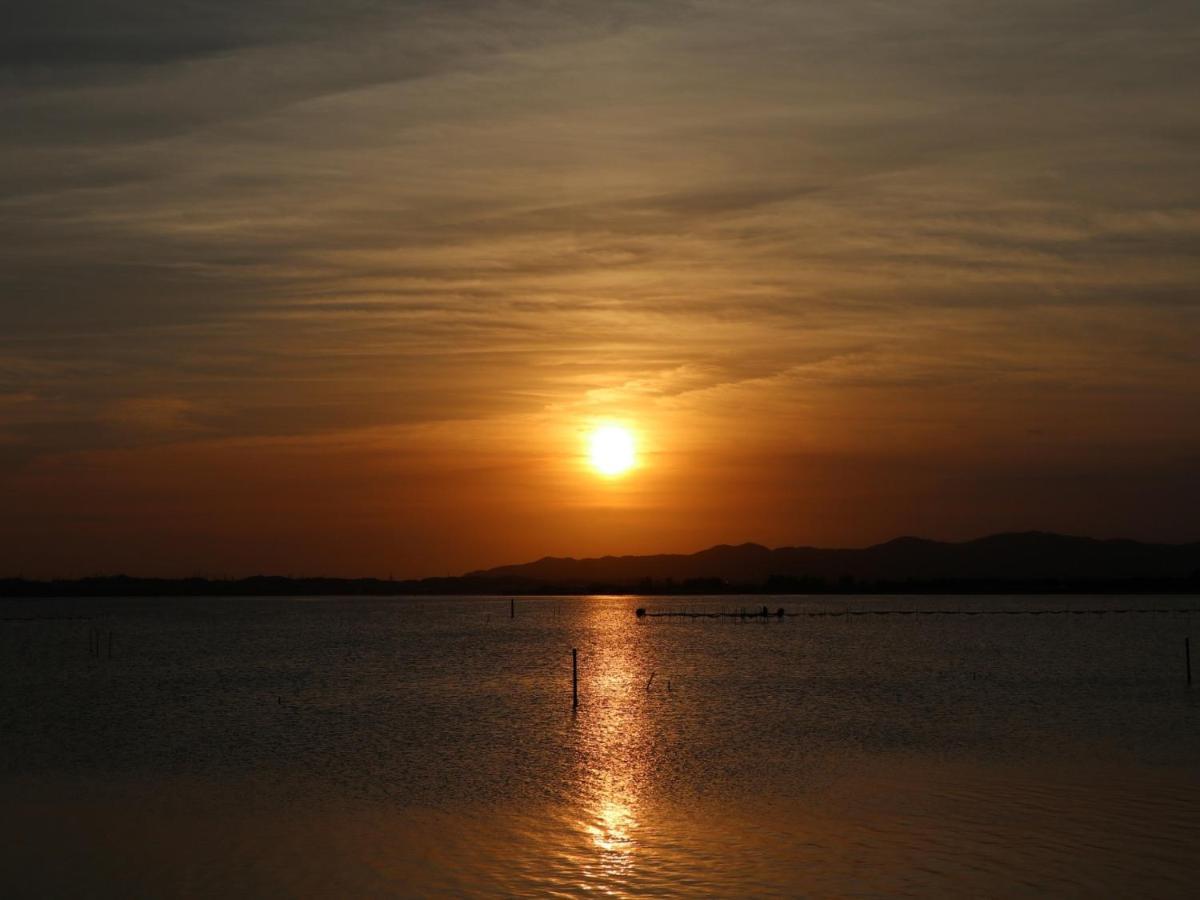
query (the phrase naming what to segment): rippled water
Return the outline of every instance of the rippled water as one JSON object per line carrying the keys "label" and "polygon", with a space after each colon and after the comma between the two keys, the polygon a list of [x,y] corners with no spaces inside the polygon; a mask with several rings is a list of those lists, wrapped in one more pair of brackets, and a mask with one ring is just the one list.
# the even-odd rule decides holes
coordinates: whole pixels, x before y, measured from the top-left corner
{"label": "rippled water", "polygon": [[[634,608],[715,610],[766,604],[803,612],[850,609],[1176,608],[1200,605],[1189,598],[721,598],[519,598],[511,620],[508,599],[235,599],[6,602],[0,609],[0,816],[0,882],[15,896],[420,896],[443,895],[956,896],[1194,896],[1200,857],[1200,693],[1185,684],[1183,642],[1190,614],[797,617],[771,621],[637,619]],[[580,706],[571,711],[571,650],[580,651]],[[99,656],[88,652],[91,629],[101,632]]]}

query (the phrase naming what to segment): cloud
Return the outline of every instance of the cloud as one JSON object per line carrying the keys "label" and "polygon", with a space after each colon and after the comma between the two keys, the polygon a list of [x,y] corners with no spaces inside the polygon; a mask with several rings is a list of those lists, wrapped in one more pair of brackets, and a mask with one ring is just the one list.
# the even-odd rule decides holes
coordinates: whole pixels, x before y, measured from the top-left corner
{"label": "cloud", "polygon": [[1139,458],[1197,441],[1184,423],[1196,402],[1200,205],[1195,4],[1166,0],[1134,7],[1111,0],[796,3],[719,0],[608,3],[352,2],[289,0],[183,4],[65,0],[14,9],[0,44],[0,396],[37,398],[0,407],[7,459],[194,439],[312,438],[378,428],[500,421],[519,427],[600,413],[662,417],[682,437],[756,413],[755,438],[773,452],[791,439],[834,448],[962,433],[1011,450],[1016,439],[1086,409],[1096,423],[1075,423],[1076,447],[1135,445]]}

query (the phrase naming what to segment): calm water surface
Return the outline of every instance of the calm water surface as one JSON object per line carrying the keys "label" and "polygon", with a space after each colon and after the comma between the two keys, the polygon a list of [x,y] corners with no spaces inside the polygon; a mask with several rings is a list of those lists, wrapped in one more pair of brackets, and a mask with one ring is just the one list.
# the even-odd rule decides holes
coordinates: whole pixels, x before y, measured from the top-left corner
{"label": "calm water surface", "polygon": [[[767,605],[797,611],[856,609],[1173,608],[1200,606],[1197,598],[596,598],[518,599],[515,620],[501,598],[93,600],[6,602],[0,608],[0,876],[6,896],[175,897],[530,896],[1195,896],[1200,884],[1200,691],[1185,684],[1183,642],[1193,622],[1189,614],[799,617],[767,621],[636,619],[635,608],[710,610]],[[580,650],[580,707],[571,709],[571,647]],[[89,629],[102,631],[100,656],[89,654]]]}

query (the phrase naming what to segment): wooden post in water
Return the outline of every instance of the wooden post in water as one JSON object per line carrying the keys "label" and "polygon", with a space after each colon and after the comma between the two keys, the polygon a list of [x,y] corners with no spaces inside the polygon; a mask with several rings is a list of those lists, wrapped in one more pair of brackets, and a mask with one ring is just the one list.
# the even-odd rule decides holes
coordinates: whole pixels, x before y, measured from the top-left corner
{"label": "wooden post in water", "polygon": [[111,659],[113,654],[113,632],[109,630],[108,637],[108,658]]}
{"label": "wooden post in water", "polygon": [[510,598],[510,619],[515,619],[515,598]]}
{"label": "wooden post in water", "polygon": [[1192,684],[1192,679],[1190,653],[1190,637],[1185,637],[1185,658],[1186,668],[1187,684],[1190,688]]}
{"label": "wooden post in water", "polygon": [[578,708],[578,678],[577,655],[577,649],[573,647],[572,652],[573,682],[572,691],[573,698],[572,703],[573,710]]}

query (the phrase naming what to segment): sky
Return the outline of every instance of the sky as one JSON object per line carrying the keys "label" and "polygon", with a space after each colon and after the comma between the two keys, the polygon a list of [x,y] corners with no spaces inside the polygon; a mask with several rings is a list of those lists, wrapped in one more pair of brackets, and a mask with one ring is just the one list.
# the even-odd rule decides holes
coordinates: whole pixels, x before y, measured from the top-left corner
{"label": "sky", "polygon": [[[0,51],[0,575],[438,575],[550,556],[694,551],[718,542],[857,547],[907,534],[952,540],[1027,528],[1176,542],[1200,540],[1200,8],[1191,0],[1038,0],[511,2],[372,0],[43,0],[6,9]],[[637,442],[637,466],[622,477],[601,477],[586,464],[586,435],[604,423],[627,427]]]}

